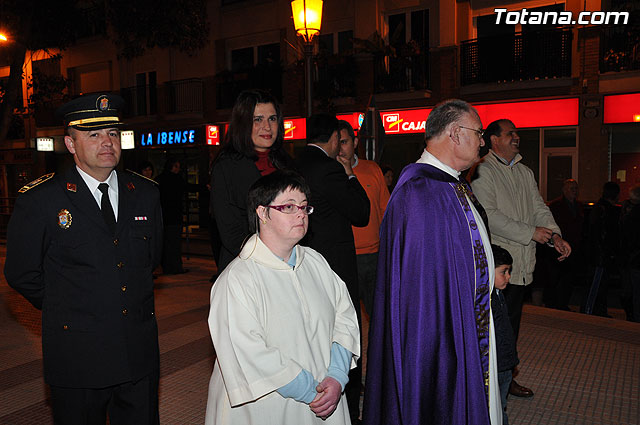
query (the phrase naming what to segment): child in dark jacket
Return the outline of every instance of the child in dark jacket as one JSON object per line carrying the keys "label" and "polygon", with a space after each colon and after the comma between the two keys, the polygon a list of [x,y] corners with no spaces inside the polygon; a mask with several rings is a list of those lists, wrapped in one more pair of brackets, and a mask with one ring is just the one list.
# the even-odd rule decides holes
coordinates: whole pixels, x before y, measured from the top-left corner
{"label": "child in dark jacket", "polygon": [[515,339],[513,331],[509,320],[507,307],[505,298],[502,292],[506,287],[509,282],[512,263],[513,259],[507,250],[497,245],[492,245],[492,249],[495,263],[495,272],[494,289],[491,295],[491,306],[494,322],[497,351],[498,376],[503,412],[503,425],[508,425],[508,419],[506,411],[507,405],[507,397],[512,377],[512,371],[519,362],[517,354]]}

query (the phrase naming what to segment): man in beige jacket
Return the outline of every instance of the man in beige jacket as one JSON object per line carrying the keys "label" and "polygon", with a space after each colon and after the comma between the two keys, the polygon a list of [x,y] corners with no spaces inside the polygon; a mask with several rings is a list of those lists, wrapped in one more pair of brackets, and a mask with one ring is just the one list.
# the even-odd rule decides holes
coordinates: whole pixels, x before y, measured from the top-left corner
{"label": "man in beige jacket", "polygon": [[[485,209],[488,216],[492,242],[508,250],[513,258],[513,269],[511,275],[511,283],[504,292],[511,324],[517,341],[519,331],[525,287],[533,282],[533,272],[535,265],[536,242],[553,245],[560,255],[557,260],[562,261],[571,254],[571,246],[562,239],[560,229],[555,222],[552,214],[540,195],[532,170],[520,162],[522,157],[519,153],[520,138],[512,121],[505,119],[500,119],[491,123],[484,132],[485,143],[492,148],[470,173],[473,192]],[[530,389],[522,386],[513,381],[509,393],[522,397],[530,397],[534,394]]]}

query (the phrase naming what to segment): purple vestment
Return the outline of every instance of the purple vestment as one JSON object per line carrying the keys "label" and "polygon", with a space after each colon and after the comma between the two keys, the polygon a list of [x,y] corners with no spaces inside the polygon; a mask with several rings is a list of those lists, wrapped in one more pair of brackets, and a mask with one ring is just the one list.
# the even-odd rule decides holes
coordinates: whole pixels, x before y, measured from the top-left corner
{"label": "purple vestment", "polygon": [[475,279],[474,254],[469,225],[451,182],[457,182],[452,176],[428,164],[411,164],[405,168],[390,199],[381,228],[378,274],[369,338],[364,417],[365,425],[490,424],[474,309],[475,297]]}

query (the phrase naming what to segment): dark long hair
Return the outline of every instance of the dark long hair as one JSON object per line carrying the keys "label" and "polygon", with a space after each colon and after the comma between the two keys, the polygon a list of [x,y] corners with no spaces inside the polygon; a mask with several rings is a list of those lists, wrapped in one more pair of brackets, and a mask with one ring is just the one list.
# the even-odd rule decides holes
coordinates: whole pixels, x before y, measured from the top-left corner
{"label": "dark long hair", "polygon": [[252,135],[254,111],[257,104],[273,104],[276,112],[278,124],[278,134],[269,152],[269,157],[273,165],[277,168],[283,168],[289,165],[289,158],[283,150],[284,126],[284,121],[280,106],[275,98],[269,93],[262,90],[255,89],[253,90],[246,90],[240,93],[236,101],[232,110],[231,119],[228,131],[225,136],[220,156],[230,155],[250,158],[257,161],[257,156],[254,148],[254,144],[251,135]]}

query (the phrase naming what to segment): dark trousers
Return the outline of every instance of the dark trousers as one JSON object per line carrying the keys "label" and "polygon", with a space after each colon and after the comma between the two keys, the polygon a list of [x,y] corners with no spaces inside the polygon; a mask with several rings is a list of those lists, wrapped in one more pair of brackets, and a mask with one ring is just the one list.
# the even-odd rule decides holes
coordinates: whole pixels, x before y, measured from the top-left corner
{"label": "dark trousers", "polygon": [[108,414],[110,425],[159,425],[158,398],[158,374],[154,373],[134,383],[130,382],[100,389],[51,387],[52,406],[55,425],[105,425]]}
{"label": "dark trousers", "polygon": [[523,306],[524,297],[526,289],[525,285],[519,285],[509,284],[503,291],[503,292],[507,306],[510,322],[513,330],[516,343],[518,338]]}
{"label": "dark trousers", "polygon": [[377,272],[378,252],[374,253],[357,255],[357,266],[359,290],[359,297],[363,302],[366,313],[372,315],[373,299],[377,277]]}
{"label": "dark trousers", "polygon": [[173,225],[164,225],[164,231],[163,250],[161,263],[162,265],[163,273],[167,274],[178,273],[183,270],[182,261],[181,242],[182,244],[181,235],[182,225],[178,224]]}

